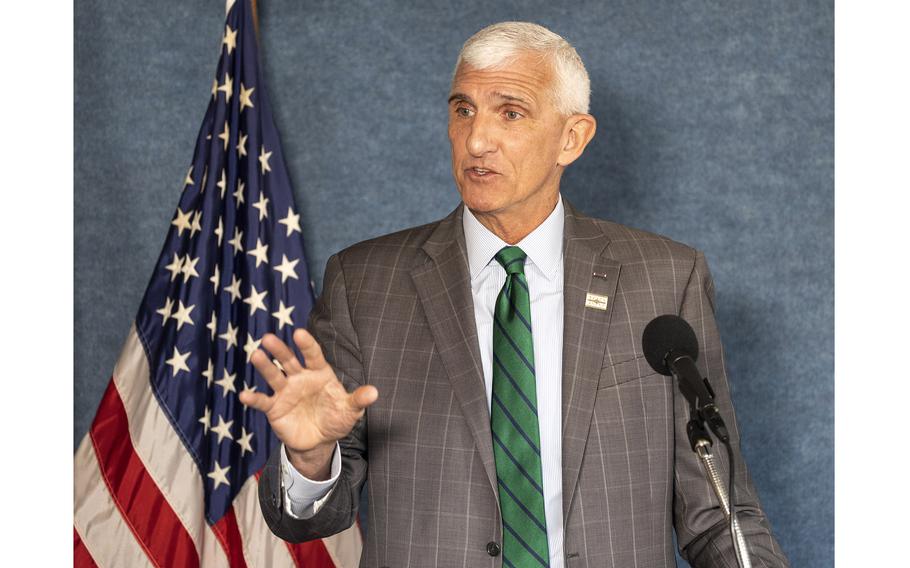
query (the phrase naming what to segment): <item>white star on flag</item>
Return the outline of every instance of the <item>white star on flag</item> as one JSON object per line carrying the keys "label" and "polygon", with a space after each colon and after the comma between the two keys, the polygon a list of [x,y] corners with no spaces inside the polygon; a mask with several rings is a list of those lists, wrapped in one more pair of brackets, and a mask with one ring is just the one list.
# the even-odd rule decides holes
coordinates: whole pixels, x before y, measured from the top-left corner
{"label": "white star on flag", "polygon": [[247,252],[248,255],[252,256],[257,260],[255,265],[258,269],[261,263],[268,262],[267,256],[268,246],[267,244],[263,244],[257,236],[257,246],[253,249]]}
{"label": "white star on flag", "polygon": [[220,284],[220,269],[218,264],[215,264],[213,274],[209,280],[213,285],[213,290],[216,295],[218,291],[218,287]]}
{"label": "white star on flag", "polygon": [[232,433],[230,432],[230,428],[233,424],[233,420],[225,422],[223,416],[218,416],[219,422],[217,426],[211,428],[211,432],[218,434],[218,444],[225,438],[234,439]]}
{"label": "white star on flag", "polygon": [[229,486],[231,486],[226,476],[232,466],[221,467],[219,463],[216,460],[213,464],[213,471],[207,474],[208,477],[214,480],[214,489],[216,489],[222,484]]}
{"label": "white star on flag", "polygon": [[245,107],[253,108],[254,106],[251,100],[251,96],[256,87],[246,89],[243,83],[241,81],[239,97],[240,103],[240,112],[242,112]]}
{"label": "white star on flag", "polygon": [[262,145],[259,159],[261,167],[261,173],[264,174],[271,171],[271,168],[268,161],[273,153],[271,152],[266,152],[266,147]]}
{"label": "white star on flag", "polygon": [[213,341],[217,332],[217,315],[213,310],[210,321],[205,327],[210,330],[210,336]]}
{"label": "white star on flag", "polygon": [[238,346],[238,342],[237,337],[238,329],[233,326],[231,322],[228,322],[228,326],[226,331],[218,337],[226,341],[226,346],[225,350],[226,352],[230,351],[231,347],[235,347]]}
{"label": "white star on flag", "polygon": [[173,371],[172,377],[175,377],[181,371],[191,372],[186,362],[191,353],[188,351],[185,353],[180,353],[176,345],[173,349],[173,354],[170,359],[166,360],[166,364],[171,366]]}
{"label": "white star on flag", "polygon": [[168,319],[171,315],[173,308],[173,300],[169,298],[165,298],[165,306],[155,311],[162,316],[162,327],[165,325]]}
{"label": "white star on flag", "polygon": [[217,228],[213,231],[217,238],[217,242],[219,247],[221,246],[223,235],[223,221],[220,217],[219,219]]}
{"label": "white star on flag", "polygon": [[237,30],[232,29],[230,26],[226,26],[225,32],[222,44],[227,46],[227,52],[229,56],[236,47]]}
{"label": "white star on flag", "polygon": [[236,148],[239,157],[247,156],[246,146],[247,136],[241,132],[239,136],[238,142]]}
{"label": "white star on flag", "polygon": [[229,102],[232,94],[233,86],[233,82],[230,75],[226,73],[225,76],[225,82],[218,87],[218,91],[225,93],[225,101]]}
{"label": "white star on flag", "polygon": [[271,314],[278,320],[279,330],[283,329],[284,325],[286,324],[293,327],[293,322],[290,317],[290,313],[294,310],[294,306],[285,307],[283,300],[280,300],[279,310]]}
{"label": "white star on flag", "polygon": [[299,263],[299,259],[295,259],[294,261],[290,261],[285,254],[282,254],[282,263],[273,267],[274,270],[282,274],[282,283],[283,285],[288,278],[298,279],[295,269],[296,265]]}
{"label": "white star on flag", "polygon": [[300,223],[299,225],[300,215],[298,214],[294,214],[294,213],[291,207],[289,207],[287,216],[284,218],[279,220],[279,223],[287,226],[287,232],[286,236],[289,237],[293,234],[294,231],[301,232]]}
{"label": "white star on flag", "polygon": [[246,431],[245,427],[241,427],[242,433],[241,437],[235,441],[241,447],[242,451],[241,456],[248,452],[252,453],[254,452],[251,445],[251,439],[254,433]]}
{"label": "white star on flag", "polygon": [[245,185],[242,179],[238,183],[237,188],[233,194],[236,201],[237,206],[244,203],[244,193]]}
{"label": "white star on flag", "polygon": [[232,281],[230,285],[225,287],[224,290],[229,292],[231,297],[231,302],[232,304],[241,297],[240,288],[241,280],[236,277],[237,276],[232,274]]}
{"label": "white star on flag", "polygon": [[187,254],[184,260],[181,268],[181,272],[184,277],[184,282],[188,282],[190,278],[194,277],[198,277],[199,275],[195,267],[199,261],[199,257],[191,259],[189,254]]}
{"label": "white star on flag", "polygon": [[207,367],[205,371],[200,374],[206,378],[206,384],[208,388],[213,382],[214,372],[214,368],[213,359],[209,358]]}
{"label": "white star on flag", "polygon": [[191,216],[194,211],[190,210],[184,213],[178,206],[176,217],[170,223],[178,228],[178,236],[182,236],[183,230],[189,230],[191,226]]}
{"label": "white star on flag", "polygon": [[233,239],[229,240],[228,243],[230,245],[234,248],[234,254],[242,253],[243,251],[242,244],[241,244],[243,233],[238,227],[235,227],[235,230]]}
{"label": "white star on flag", "polygon": [[215,384],[222,388],[222,396],[226,397],[229,392],[233,392],[236,393],[236,388],[234,382],[236,378],[236,374],[229,374],[225,368],[222,378],[216,381],[215,380]]}
{"label": "white star on flag", "polygon": [[182,272],[183,260],[175,251],[173,261],[168,265],[165,268],[171,272],[171,276],[170,280],[172,283],[177,276]]}
{"label": "white star on flag", "polygon": [[[229,123],[225,120],[223,131],[219,134],[218,138],[223,140],[224,149],[226,152],[229,142],[230,134],[230,130]],[[224,174],[222,172],[222,180]]]}
{"label": "white star on flag", "polygon": [[261,222],[263,219],[268,217],[267,207],[269,199],[265,197],[264,193],[261,193],[259,200],[252,205],[259,210],[259,221]]}
{"label": "white star on flag", "polygon": [[252,386],[246,383],[244,383],[241,393],[251,393],[256,392],[257,388],[256,386]]}
{"label": "white star on flag", "polygon": [[224,168],[222,168],[220,179],[215,185],[220,189],[220,196],[223,200],[227,187],[226,174]]}
{"label": "white star on flag", "polygon": [[172,317],[177,323],[177,327],[178,331],[182,328],[184,324],[195,325],[190,315],[195,306],[196,305],[192,305],[185,307],[182,301],[178,302],[178,307],[174,312]]}
{"label": "white star on flag", "polygon": [[262,310],[267,311],[266,307],[263,300],[268,293],[267,289],[260,292],[258,292],[255,285],[251,285],[251,291],[249,296],[242,301],[250,306],[250,316],[253,316],[257,310]]}
{"label": "white star on flag", "polygon": [[246,353],[246,362],[249,363],[252,355],[259,347],[262,339],[254,340],[251,334],[249,334],[245,345],[243,348]]}
{"label": "white star on flag", "polygon": [[204,414],[201,418],[196,421],[204,425],[204,432],[206,435],[211,428],[211,413],[209,408],[205,406]]}
{"label": "white star on flag", "polygon": [[190,238],[193,238],[195,235],[195,233],[201,231],[202,227],[201,226],[201,222],[202,212],[198,210],[193,217],[193,218],[190,230]]}

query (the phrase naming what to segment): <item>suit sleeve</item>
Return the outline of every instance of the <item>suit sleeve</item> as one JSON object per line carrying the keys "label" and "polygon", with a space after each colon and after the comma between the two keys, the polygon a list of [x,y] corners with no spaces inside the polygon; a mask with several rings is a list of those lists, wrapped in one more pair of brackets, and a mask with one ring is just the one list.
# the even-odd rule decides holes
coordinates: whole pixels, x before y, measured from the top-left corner
{"label": "suit sleeve", "polygon": [[[341,532],[350,527],[356,521],[360,492],[367,475],[366,446],[366,413],[346,438],[340,441],[342,463],[340,475],[331,493],[315,515],[306,519],[295,519],[288,514],[284,502],[285,492],[282,486],[280,446],[271,455],[263,471],[259,486],[259,498],[264,517],[271,530],[282,539],[293,542],[299,542],[322,538]],[[310,316],[309,329],[321,346],[327,360],[349,392],[363,384],[363,371],[358,340],[352,323],[343,271],[339,255],[329,258],[325,272],[323,293]]]}
{"label": "suit sleeve", "polygon": [[[715,392],[717,405],[730,431],[735,467],[735,491],[736,509],[754,567],[787,567],[788,562],[772,533],[768,520],[763,512],[740,450],[740,438],[731,401],[720,339],[715,319],[714,284],[703,254],[698,252],[686,288],[679,315],[691,324],[697,336],[700,348],[698,365]],[[688,403],[678,390],[675,397],[676,433],[676,464],[674,474],[674,521],[681,554],[694,568],[737,568],[737,562],[726,520],[721,507],[705,477],[702,464],[691,450],[685,428],[689,415]],[[718,442],[711,448],[725,484],[729,478],[729,461],[724,447]]]}

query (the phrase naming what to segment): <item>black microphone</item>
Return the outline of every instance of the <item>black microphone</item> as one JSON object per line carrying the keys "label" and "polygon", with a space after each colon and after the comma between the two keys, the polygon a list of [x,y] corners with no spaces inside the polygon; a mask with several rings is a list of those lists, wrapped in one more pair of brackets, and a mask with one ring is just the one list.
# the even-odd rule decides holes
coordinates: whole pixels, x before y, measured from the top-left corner
{"label": "black microphone", "polygon": [[702,377],[695,363],[698,357],[698,342],[692,327],[682,318],[675,315],[662,315],[653,319],[645,328],[642,338],[642,345],[645,357],[651,367],[657,372],[667,376],[674,376],[677,380],[681,391],[697,414],[723,442],[729,441],[729,434],[714,402],[714,393],[706,378]]}

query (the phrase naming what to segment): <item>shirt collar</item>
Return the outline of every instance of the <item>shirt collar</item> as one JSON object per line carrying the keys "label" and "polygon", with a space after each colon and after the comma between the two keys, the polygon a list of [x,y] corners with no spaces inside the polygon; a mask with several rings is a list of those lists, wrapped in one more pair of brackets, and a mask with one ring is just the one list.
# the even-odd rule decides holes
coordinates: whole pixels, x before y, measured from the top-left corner
{"label": "shirt collar", "polygon": [[[517,244],[526,254],[533,265],[537,267],[549,281],[555,278],[562,260],[564,219],[564,209],[560,194],[555,208],[543,222]],[[464,206],[463,224],[470,276],[473,281],[487,265],[491,262],[498,251],[509,245],[481,224],[468,208]]]}

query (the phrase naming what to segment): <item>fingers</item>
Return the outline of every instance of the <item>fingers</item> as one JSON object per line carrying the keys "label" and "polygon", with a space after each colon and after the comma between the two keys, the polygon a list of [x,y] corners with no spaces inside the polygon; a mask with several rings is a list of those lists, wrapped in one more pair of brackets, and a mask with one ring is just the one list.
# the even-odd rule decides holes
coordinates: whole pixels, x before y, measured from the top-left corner
{"label": "fingers", "polygon": [[280,363],[282,367],[287,374],[294,374],[300,372],[303,368],[291,348],[286,345],[283,341],[273,334],[267,333],[262,338],[261,346],[274,356]]}
{"label": "fingers", "polygon": [[304,358],[306,368],[310,370],[319,370],[328,366],[323,354],[320,346],[309,332],[303,328],[299,328],[294,331],[293,338],[296,344]]}
{"label": "fingers", "polygon": [[282,372],[261,349],[257,349],[251,356],[251,362],[256,369],[265,379],[274,392],[278,392],[286,385],[287,379]]}
{"label": "fingers", "polygon": [[354,410],[358,411],[362,410],[371,405],[378,399],[378,390],[372,385],[365,385],[358,388],[349,395],[348,402],[349,404]]}
{"label": "fingers", "polygon": [[273,398],[261,393],[250,391],[242,391],[239,396],[240,401],[245,405],[256,409],[266,414],[271,408],[274,403]]}

